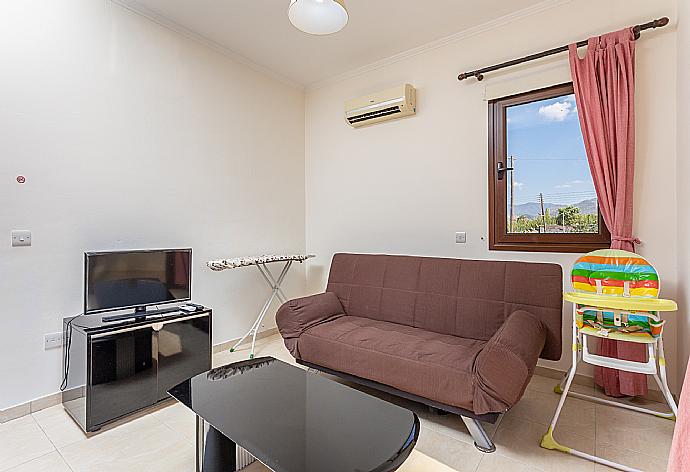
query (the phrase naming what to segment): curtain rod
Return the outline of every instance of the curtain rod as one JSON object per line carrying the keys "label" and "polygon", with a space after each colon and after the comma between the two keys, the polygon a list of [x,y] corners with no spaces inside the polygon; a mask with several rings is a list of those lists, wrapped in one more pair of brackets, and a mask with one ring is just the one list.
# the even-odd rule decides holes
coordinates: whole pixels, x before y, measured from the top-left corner
{"label": "curtain rod", "polygon": [[[460,81],[473,76],[479,81],[483,80],[484,76],[483,74],[508,67],[538,59],[567,51],[570,46],[567,45],[551,49],[494,65],[472,71],[459,74],[457,79]],[[669,17],[664,17],[642,24],[632,27],[635,40],[640,38],[640,32],[644,30],[657,28],[666,26],[669,22]],[[583,40],[576,43],[579,48],[587,45],[588,40]]]}

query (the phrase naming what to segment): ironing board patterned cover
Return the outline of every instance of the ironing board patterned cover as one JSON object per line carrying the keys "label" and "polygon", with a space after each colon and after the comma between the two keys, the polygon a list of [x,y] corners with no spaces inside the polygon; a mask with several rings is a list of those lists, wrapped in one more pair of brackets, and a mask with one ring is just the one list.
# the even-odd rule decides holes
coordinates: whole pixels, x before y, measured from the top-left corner
{"label": "ironing board patterned cover", "polygon": [[655,338],[661,335],[664,323],[657,314],[657,311],[669,311],[676,308],[675,302],[658,299],[660,283],[658,273],[648,261],[637,254],[627,251],[606,249],[592,252],[578,259],[572,268],[571,279],[575,292],[565,294],[564,298],[576,304],[578,328],[584,333],[596,336],[641,343],[653,342]]}
{"label": "ironing board patterned cover", "polygon": [[220,271],[228,269],[278,262],[296,261],[301,262],[316,256],[312,254],[266,254],[268,255],[248,256],[229,259],[224,259],[207,262],[207,266],[214,271]]}

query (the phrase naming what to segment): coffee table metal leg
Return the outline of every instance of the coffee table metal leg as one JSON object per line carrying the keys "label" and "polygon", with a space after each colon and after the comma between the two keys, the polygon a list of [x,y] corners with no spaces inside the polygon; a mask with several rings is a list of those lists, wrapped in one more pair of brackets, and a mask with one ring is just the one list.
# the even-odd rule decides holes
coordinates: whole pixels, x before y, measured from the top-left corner
{"label": "coffee table metal leg", "polygon": [[196,429],[196,472],[233,472],[237,470],[236,455],[236,444],[231,440],[210,425],[206,425],[202,417],[197,416]]}
{"label": "coffee table metal leg", "polygon": [[204,435],[205,423],[202,417],[196,415],[196,472],[203,472],[203,457],[205,441]]}

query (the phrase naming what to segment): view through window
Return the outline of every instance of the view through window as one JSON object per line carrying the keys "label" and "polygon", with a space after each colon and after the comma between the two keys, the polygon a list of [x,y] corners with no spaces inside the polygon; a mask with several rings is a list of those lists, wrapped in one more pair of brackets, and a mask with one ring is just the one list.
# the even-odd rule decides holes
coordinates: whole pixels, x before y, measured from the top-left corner
{"label": "view through window", "polygon": [[489,249],[494,250],[560,252],[586,252],[610,246],[610,236],[599,211],[598,202],[585,151],[572,84],[568,83],[496,99],[489,101],[489,172],[488,176],[489,206]]}
{"label": "view through window", "polygon": [[598,205],[581,134],[574,94],[560,96],[507,107],[506,116],[507,167],[514,169],[507,172],[507,220],[506,229],[508,233],[599,233]]}

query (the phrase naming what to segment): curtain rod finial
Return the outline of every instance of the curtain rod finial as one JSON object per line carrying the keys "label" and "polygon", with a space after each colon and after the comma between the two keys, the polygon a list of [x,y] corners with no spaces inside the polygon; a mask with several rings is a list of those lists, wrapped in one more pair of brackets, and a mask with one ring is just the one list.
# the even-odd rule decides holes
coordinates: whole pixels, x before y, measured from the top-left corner
{"label": "curtain rod finial", "polygon": [[461,81],[471,77],[474,77],[479,81],[483,80],[484,76],[480,73],[476,73],[469,72],[465,73],[462,73],[457,76],[458,80]]}

